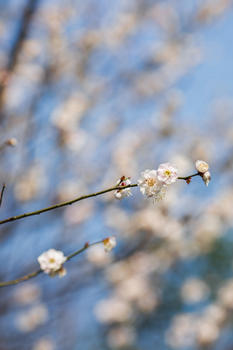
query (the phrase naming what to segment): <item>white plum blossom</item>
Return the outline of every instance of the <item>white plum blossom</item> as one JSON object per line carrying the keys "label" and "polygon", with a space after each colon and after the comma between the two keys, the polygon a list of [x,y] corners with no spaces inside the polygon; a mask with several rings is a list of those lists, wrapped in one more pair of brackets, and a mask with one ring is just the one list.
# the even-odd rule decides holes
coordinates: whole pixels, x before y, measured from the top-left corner
{"label": "white plum blossom", "polygon": [[103,243],[105,252],[110,252],[116,245],[116,238],[113,236],[109,237],[108,237],[103,240]]}
{"label": "white plum blossom", "polygon": [[203,174],[202,178],[206,186],[208,186],[209,183],[211,179],[211,175],[209,171],[207,171]]}
{"label": "white plum blossom", "polygon": [[167,185],[169,185],[175,182],[176,182],[178,176],[177,173],[177,168],[176,168],[169,163],[162,163],[164,164],[160,164],[158,169],[157,172],[157,176],[159,181]]}
{"label": "white plum blossom", "polygon": [[198,172],[200,173],[204,173],[208,171],[209,167],[208,163],[202,160],[198,160],[195,162],[195,166]]}
{"label": "white plum blossom", "polygon": [[66,258],[63,253],[64,252],[53,249],[49,249],[49,250],[41,254],[37,259],[40,265],[41,270],[42,270],[46,273],[52,275],[50,276],[57,274],[61,277],[65,275],[65,269],[63,268],[63,264],[66,260]]}
{"label": "white plum blossom", "polygon": [[[124,189],[119,189],[114,192],[114,194],[115,198],[120,200],[121,199],[128,196],[132,195],[131,190],[131,188],[126,188]],[[122,176],[118,181],[116,185],[120,187],[122,186],[123,187],[129,185],[131,185],[131,182],[130,177],[128,177]]]}
{"label": "white plum blossom", "polygon": [[138,184],[143,195],[147,196],[148,197],[152,197],[156,200],[159,200],[163,198],[165,194],[166,190],[166,186],[163,182],[159,181],[156,170],[150,170],[148,169],[141,173],[141,176],[138,181]]}

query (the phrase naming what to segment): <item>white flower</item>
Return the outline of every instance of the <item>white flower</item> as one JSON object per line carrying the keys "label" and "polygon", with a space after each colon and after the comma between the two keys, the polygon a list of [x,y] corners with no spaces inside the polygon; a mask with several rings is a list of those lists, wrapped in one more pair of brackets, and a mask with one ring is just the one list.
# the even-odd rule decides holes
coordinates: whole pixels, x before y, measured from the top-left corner
{"label": "white flower", "polygon": [[211,179],[211,175],[209,171],[207,171],[203,174],[202,178],[206,186],[208,186],[209,183]]}
{"label": "white flower", "polygon": [[48,274],[53,275],[57,273],[61,276],[62,276],[62,272],[60,275],[59,272],[60,271],[64,271],[62,266],[65,261],[66,261],[66,257],[64,255],[62,251],[60,251],[53,249],[49,249],[49,250],[41,254],[37,259],[40,265],[41,270]]}
{"label": "white flower", "polygon": [[[131,190],[130,188],[126,188],[121,190],[119,189],[114,192],[114,194],[115,198],[120,199],[125,198],[123,197],[127,197],[131,195],[132,195]],[[129,185],[131,185],[131,181],[129,177],[127,178],[124,176],[123,176],[118,180],[117,185],[117,186],[122,187]]]}
{"label": "white flower", "polygon": [[176,168],[169,163],[162,163],[164,164],[160,164],[159,169],[158,167],[157,174],[158,180],[162,182],[167,185],[169,185],[175,182],[176,182],[178,176],[177,173],[177,168]]}
{"label": "white flower", "polygon": [[110,252],[116,245],[116,238],[113,236],[109,237],[108,237],[103,240],[104,249],[106,252]]}
{"label": "white flower", "polygon": [[198,160],[195,162],[195,166],[198,172],[200,173],[204,173],[208,171],[209,167],[208,163],[202,160]]}
{"label": "white flower", "polygon": [[143,195],[145,195],[148,197],[152,197],[156,200],[159,200],[163,198],[165,194],[166,189],[166,185],[160,181],[159,181],[156,170],[148,170],[148,169],[141,173],[141,176],[138,181],[138,184]]}

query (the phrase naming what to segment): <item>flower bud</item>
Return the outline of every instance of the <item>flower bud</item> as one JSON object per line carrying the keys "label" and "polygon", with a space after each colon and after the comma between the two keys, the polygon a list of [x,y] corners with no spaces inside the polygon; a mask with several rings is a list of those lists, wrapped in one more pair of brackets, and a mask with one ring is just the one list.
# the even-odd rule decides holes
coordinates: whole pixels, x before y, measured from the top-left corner
{"label": "flower bud", "polygon": [[207,171],[203,174],[202,178],[206,186],[208,186],[209,183],[211,179],[211,175],[209,171]]}
{"label": "flower bud", "polygon": [[18,141],[17,140],[17,139],[13,137],[13,138],[8,139],[5,143],[7,145],[13,147],[17,146]]}
{"label": "flower bud", "polygon": [[209,167],[208,163],[202,160],[198,160],[195,162],[195,166],[198,172],[200,173],[204,173],[208,171]]}
{"label": "flower bud", "polygon": [[109,237],[108,237],[103,240],[104,250],[107,252],[111,251],[116,245],[116,238],[113,236]]}
{"label": "flower bud", "polygon": [[[115,198],[120,200],[121,199],[125,197],[131,196],[132,195],[131,190],[131,188],[127,188],[123,189],[119,189],[114,192],[114,194]],[[126,186],[131,185],[131,182],[130,177],[127,177],[123,176],[118,180],[117,185],[117,186],[122,187]]]}

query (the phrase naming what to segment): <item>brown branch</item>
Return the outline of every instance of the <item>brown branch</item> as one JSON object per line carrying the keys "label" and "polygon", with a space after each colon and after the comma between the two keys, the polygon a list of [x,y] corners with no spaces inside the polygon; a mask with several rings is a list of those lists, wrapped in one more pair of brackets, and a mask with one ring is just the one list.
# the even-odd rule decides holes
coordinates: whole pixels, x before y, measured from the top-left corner
{"label": "brown branch", "polygon": [[[23,44],[26,38],[34,15],[38,6],[39,0],[28,0],[20,19],[20,26],[18,30],[17,35],[10,50],[8,62],[5,68],[1,73],[0,80],[0,108],[2,107],[4,91],[11,73],[13,72],[16,65],[18,61]],[[0,115],[0,122],[3,118],[2,113]]]}
{"label": "brown branch", "polygon": [[199,172],[185,177],[178,177],[178,179],[187,181],[187,180],[191,179],[191,178],[199,175],[200,177],[200,173]]}
{"label": "brown branch", "polygon": [[[21,283],[22,282],[26,281],[33,278],[37,276],[43,272],[43,270],[39,269],[39,270],[32,272],[26,275],[16,279],[4,282],[0,282],[0,287],[4,287]],[[66,262],[70,260],[76,256],[83,252],[92,246],[97,245],[103,243],[103,240],[92,243],[85,243],[85,245],[80,249],[72,253],[66,257]]]}
{"label": "brown branch", "polygon": [[22,219],[31,216],[38,215],[45,212],[53,210],[59,208],[69,205],[71,205],[79,201],[89,198],[104,194],[115,190],[128,188],[131,187],[136,187],[139,185],[135,184],[131,184],[133,185],[121,186],[122,187],[117,186],[101,191],[79,197],[72,200],[53,205],[36,211],[26,213],[16,216],[11,217],[7,219],[0,221],[0,225],[10,222]]}

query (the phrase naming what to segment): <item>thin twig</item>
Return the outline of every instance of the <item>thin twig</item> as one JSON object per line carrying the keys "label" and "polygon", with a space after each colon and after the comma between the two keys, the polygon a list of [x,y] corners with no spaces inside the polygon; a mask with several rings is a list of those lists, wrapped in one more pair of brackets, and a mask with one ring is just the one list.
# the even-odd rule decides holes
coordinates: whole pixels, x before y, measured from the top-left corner
{"label": "thin twig", "polygon": [[[22,282],[26,281],[33,278],[37,276],[43,272],[44,271],[40,269],[38,270],[33,272],[19,278],[12,280],[4,282],[0,282],[0,287],[4,287],[21,283]],[[97,245],[103,243],[103,240],[98,241],[93,243],[87,243],[80,249],[74,252],[67,256],[66,261],[66,262],[70,260],[81,253],[86,250],[92,246]]]}
{"label": "thin twig", "polygon": [[6,186],[7,185],[3,184],[0,196],[0,206],[1,208],[4,193]]}
{"label": "thin twig", "polygon": [[69,201],[67,201],[44,208],[36,211],[26,213],[16,216],[11,217],[4,220],[0,221],[0,225],[3,224],[14,221],[22,219],[30,216],[37,215],[55,209],[63,207],[69,205],[71,205],[79,201],[89,198],[93,197],[110,192],[116,190],[123,189],[131,187],[136,187],[139,185],[135,184],[131,184],[123,187],[122,185],[121,187],[117,186],[101,191],[97,192],[87,195],[82,196]]}
{"label": "thin twig", "polygon": [[[89,198],[104,194],[112,191],[119,190],[136,187],[139,185],[137,184],[130,184],[132,185],[122,186],[116,186],[97,192],[79,197],[69,201],[67,201],[57,204],[44,208],[31,212],[26,213],[19,215],[10,217],[1,221],[0,220],[0,225],[22,219],[28,217],[36,215],[59,208],[69,205],[71,205],[79,201]],[[196,173],[186,177],[178,177],[179,180],[183,180],[187,181],[188,180],[195,176],[200,175],[199,173]]]}
{"label": "thin twig", "polygon": [[198,173],[193,174],[189,176],[183,177],[178,177],[178,179],[187,181],[188,180],[192,178],[193,177],[200,175],[199,171]]}

